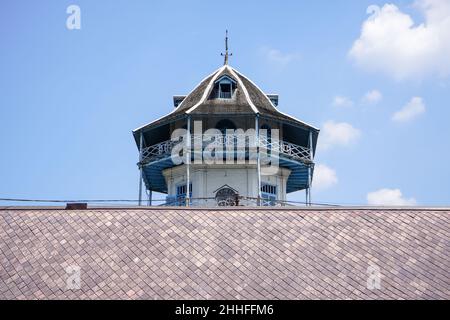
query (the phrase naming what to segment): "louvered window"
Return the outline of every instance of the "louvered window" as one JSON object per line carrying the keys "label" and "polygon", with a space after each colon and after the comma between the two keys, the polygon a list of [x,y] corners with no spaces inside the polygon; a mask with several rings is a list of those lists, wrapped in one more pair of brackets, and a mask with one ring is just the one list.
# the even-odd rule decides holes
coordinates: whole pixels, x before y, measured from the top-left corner
{"label": "louvered window", "polygon": [[[172,205],[180,206],[184,206],[186,202],[187,186],[186,184],[184,184],[176,186],[176,198],[172,200],[175,203]],[[189,196],[190,194],[190,199],[192,199],[192,182],[190,185],[190,191]]]}
{"label": "louvered window", "polygon": [[236,88],[236,82],[231,78],[225,75],[224,75],[215,82],[213,93],[213,97],[215,98],[226,99],[230,99],[232,98]]}
{"label": "louvered window", "polygon": [[277,186],[265,183],[264,182],[261,186],[262,201],[262,205],[265,206],[274,206],[276,205],[277,195]]}

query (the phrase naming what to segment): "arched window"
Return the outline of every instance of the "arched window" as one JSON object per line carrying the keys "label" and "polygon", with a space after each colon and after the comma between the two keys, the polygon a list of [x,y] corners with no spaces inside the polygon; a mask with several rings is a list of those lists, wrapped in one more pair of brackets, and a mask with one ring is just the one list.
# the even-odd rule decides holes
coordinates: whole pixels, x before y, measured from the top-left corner
{"label": "arched window", "polygon": [[271,128],[268,124],[264,124],[261,126],[261,130],[264,130],[260,132],[260,134],[265,135],[266,135],[267,139],[267,140],[270,144],[271,140]]}
{"label": "arched window", "polygon": [[219,121],[218,122],[216,125],[216,129],[218,129],[223,133],[221,134],[226,134],[226,130],[229,129],[236,130],[236,127],[234,123],[230,120],[226,119],[223,119]]}
{"label": "arched window", "polygon": [[270,136],[271,134],[271,128],[268,124],[264,124],[260,127],[262,128],[260,129],[267,130],[267,136]]}
{"label": "arched window", "polygon": [[213,191],[216,193],[215,198],[218,206],[235,206],[239,205],[239,196],[237,191],[227,185],[225,185],[218,189],[219,190]]}

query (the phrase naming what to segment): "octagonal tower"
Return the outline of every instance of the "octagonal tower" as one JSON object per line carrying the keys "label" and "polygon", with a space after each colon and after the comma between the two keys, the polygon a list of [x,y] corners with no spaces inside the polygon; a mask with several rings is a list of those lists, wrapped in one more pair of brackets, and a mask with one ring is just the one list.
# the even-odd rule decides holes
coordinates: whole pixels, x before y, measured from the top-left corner
{"label": "octagonal tower", "polygon": [[319,131],[318,129],[280,111],[278,105],[278,94],[266,94],[249,79],[228,64],[228,52],[226,52],[224,65],[205,78],[186,96],[173,96],[174,109],[167,115],[134,130],[133,134],[139,150],[140,188],[139,194],[140,204],[142,199],[143,183],[150,196],[153,191],[167,194],[166,205],[219,206],[250,205],[283,205],[288,193],[300,190],[306,190],[306,204],[310,203],[310,190],[313,174],[314,164],[313,160]]}

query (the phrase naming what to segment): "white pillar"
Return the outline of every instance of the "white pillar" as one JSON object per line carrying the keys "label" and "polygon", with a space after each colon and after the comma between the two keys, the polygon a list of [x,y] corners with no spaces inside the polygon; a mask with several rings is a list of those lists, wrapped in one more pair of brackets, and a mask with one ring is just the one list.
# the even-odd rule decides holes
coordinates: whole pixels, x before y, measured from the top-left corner
{"label": "white pillar", "polygon": [[191,119],[189,115],[187,117],[187,130],[186,153],[186,198],[185,196],[186,202],[186,206],[190,206],[190,171],[191,151]]}
{"label": "white pillar", "polygon": [[[308,206],[309,202],[309,188],[308,186],[305,190],[305,206]],[[309,167],[308,169],[308,181],[309,179]]]}
{"label": "white pillar", "polygon": [[257,206],[260,206],[261,202],[261,177],[260,156],[260,151],[259,144],[260,146],[259,126],[259,114],[256,114],[255,121],[255,126],[256,140],[257,146],[256,150],[257,152],[257,189]]}
{"label": "white pillar", "polygon": [[311,163],[308,168],[308,190],[309,188],[308,197],[309,204],[311,207],[311,197],[312,179],[312,171],[311,167],[313,160],[313,148],[312,135],[312,131],[309,131],[309,141],[310,157]]}
{"label": "white pillar", "polygon": [[142,152],[143,146],[143,133],[141,130],[140,134],[139,151],[139,168],[140,172],[139,183],[139,190],[138,201],[138,205],[141,206],[142,202],[142,197],[143,177],[143,166],[142,162],[143,158],[143,150]]}

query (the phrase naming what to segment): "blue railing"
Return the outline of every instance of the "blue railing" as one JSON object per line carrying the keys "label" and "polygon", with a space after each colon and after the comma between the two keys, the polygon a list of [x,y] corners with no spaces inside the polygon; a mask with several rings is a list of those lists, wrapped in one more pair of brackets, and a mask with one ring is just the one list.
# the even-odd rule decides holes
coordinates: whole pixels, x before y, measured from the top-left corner
{"label": "blue railing", "polygon": [[[263,147],[272,152],[278,152],[280,155],[305,162],[311,162],[311,151],[308,147],[300,146],[286,141],[272,139],[262,136],[260,136],[259,146]],[[236,146],[243,145],[241,146],[255,147],[257,143],[249,141],[255,141],[254,137],[249,137],[244,134],[228,135],[207,135],[191,135],[191,146],[202,145],[202,150],[212,141],[224,145],[224,152],[228,151],[225,146],[233,145]],[[168,140],[146,148],[142,149],[142,161],[147,162],[154,161],[170,155],[175,142]]]}

